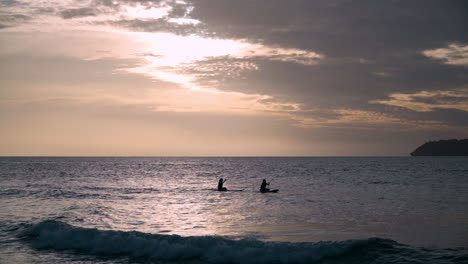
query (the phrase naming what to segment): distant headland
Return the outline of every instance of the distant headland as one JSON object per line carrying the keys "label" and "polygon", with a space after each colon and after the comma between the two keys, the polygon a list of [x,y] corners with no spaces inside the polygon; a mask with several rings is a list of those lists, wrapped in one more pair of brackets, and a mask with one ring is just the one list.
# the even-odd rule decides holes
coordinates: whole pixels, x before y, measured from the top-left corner
{"label": "distant headland", "polygon": [[420,146],[414,151],[411,154],[411,156],[468,156],[468,139],[463,139],[459,140],[455,139],[447,140],[431,141],[427,142]]}

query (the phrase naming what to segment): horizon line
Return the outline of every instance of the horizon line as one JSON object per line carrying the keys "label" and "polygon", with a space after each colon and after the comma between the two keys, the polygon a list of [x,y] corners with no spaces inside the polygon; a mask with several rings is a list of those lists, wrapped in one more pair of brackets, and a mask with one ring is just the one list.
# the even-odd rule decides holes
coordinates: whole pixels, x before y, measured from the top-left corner
{"label": "horizon line", "polygon": [[146,155],[0,155],[0,158],[18,157],[19,158],[75,158],[310,158],[333,157],[413,157],[410,155],[358,155],[354,156],[350,155],[338,156],[331,155],[317,156],[303,156],[287,155],[283,156],[271,155],[248,155],[244,156],[232,155],[233,156],[228,155],[224,156],[222,155],[218,156],[210,155],[193,155],[195,156],[187,155],[166,155],[168,156],[154,155],[155,156],[150,155],[144,156]]}

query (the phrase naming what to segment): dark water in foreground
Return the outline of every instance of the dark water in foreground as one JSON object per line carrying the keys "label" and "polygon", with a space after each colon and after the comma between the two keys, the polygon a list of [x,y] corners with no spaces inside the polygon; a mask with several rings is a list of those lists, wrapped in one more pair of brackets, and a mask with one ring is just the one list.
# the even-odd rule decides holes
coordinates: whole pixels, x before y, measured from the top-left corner
{"label": "dark water in foreground", "polygon": [[[0,263],[263,263],[468,263],[468,158],[418,157],[395,158],[0,158]],[[213,192],[220,177],[227,179],[225,186],[229,189],[241,189],[241,192]],[[277,193],[259,193],[258,189],[263,178],[271,182],[271,188],[281,190]]]}

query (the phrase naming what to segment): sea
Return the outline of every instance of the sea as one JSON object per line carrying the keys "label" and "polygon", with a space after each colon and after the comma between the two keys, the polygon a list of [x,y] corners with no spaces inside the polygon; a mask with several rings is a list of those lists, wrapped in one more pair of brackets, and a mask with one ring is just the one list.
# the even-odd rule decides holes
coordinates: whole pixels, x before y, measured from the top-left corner
{"label": "sea", "polygon": [[[183,157],[0,157],[0,263],[265,263],[468,263],[468,157]],[[280,189],[275,193],[260,193],[259,189],[263,179],[270,183],[270,189]],[[226,192],[216,191],[219,178],[225,179]]]}

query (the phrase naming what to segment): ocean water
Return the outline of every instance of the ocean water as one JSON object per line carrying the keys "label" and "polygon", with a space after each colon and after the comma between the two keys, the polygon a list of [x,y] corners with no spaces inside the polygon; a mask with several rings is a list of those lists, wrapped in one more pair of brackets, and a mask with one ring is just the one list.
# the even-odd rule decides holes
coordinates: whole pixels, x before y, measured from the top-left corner
{"label": "ocean water", "polygon": [[[263,158],[53,158],[0,157],[0,263],[468,263],[468,157],[453,157]],[[279,189],[279,193],[259,193],[262,178],[268,180],[272,189]],[[243,190],[222,192],[215,191],[219,177],[227,180],[224,186],[231,190]]]}

